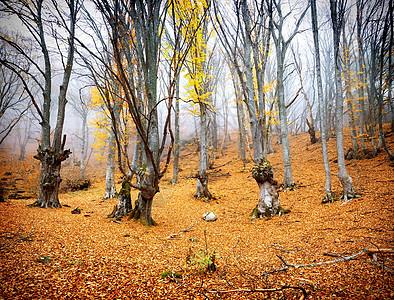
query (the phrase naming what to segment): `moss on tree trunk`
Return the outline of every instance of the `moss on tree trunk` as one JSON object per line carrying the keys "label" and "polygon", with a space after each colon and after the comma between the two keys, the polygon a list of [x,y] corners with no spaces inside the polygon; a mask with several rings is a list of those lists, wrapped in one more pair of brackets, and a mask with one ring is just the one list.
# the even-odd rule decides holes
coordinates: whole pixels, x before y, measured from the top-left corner
{"label": "moss on tree trunk", "polygon": [[134,218],[135,222],[139,220],[144,226],[156,226],[157,224],[153,219],[151,215],[151,211],[153,200],[153,196],[149,199],[143,197],[141,191],[138,196],[138,198],[135,202],[135,206],[133,210],[130,215],[129,219]]}
{"label": "moss on tree trunk", "polygon": [[258,218],[264,218],[262,217],[271,218],[279,212],[279,196],[276,189],[277,182],[273,178],[273,170],[272,166],[268,160],[262,159],[259,163],[254,166],[252,170],[252,176],[256,181],[260,189],[260,198],[258,204],[251,214],[251,219]]}
{"label": "moss on tree trunk", "polygon": [[118,204],[112,213],[107,216],[109,217],[113,217],[119,219],[123,217],[128,214],[132,210],[131,195],[130,196],[131,188],[130,183],[129,183],[127,178],[122,179],[122,186],[119,192],[118,197]]}

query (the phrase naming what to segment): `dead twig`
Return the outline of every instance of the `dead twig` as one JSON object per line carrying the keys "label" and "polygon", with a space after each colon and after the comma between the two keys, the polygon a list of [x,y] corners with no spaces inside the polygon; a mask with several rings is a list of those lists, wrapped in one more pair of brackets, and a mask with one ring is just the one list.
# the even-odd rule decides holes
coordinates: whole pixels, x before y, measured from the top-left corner
{"label": "dead twig", "polygon": [[299,185],[295,186],[301,188],[302,187],[306,187],[318,184],[321,182],[316,182],[314,183],[302,185]]}
{"label": "dead twig", "polygon": [[379,166],[383,164],[383,163],[384,162],[380,163],[370,168],[372,169]]}
{"label": "dead twig", "polygon": [[[262,274],[260,275],[262,276],[266,276],[283,271],[287,271],[290,267],[297,268],[303,268],[320,266],[325,265],[334,264],[339,262],[348,261],[354,258],[367,253],[375,253],[374,250],[380,251],[377,249],[368,249],[364,248],[359,252],[355,254],[348,256],[344,257],[340,254],[330,253],[326,253],[325,255],[340,257],[340,258],[332,261],[328,261],[310,264],[301,264],[299,265],[291,264],[285,261],[281,256],[277,254],[277,256],[283,263],[281,268],[269,271]],[[382,249],[384,250],[388,250],[392,251],[393,250],[387,249]]]}
{"label": "dead twig", "polygon": [[307,298],[307,293],[305,289],[303,287],[289,286],[283,286],[279,288],[258,289],[241,289],[221,290],[207,290],[208,293],[214,293],[218,294],[229,293],[237,293],[241,292],[252,293],[263,293],[267,292],[269,293],[276,292],[288,289],[294,289],[302,291],[305,300],[306,296]]}
{"label": "dead twig", "polygon": [[211,169],[216,169],[224,166],[231,163],[233,161],[231,160],[229,161],[224,163],[220,165],[212,167]]}
{"label": "dead twig", "polygon": [[175,234],[171,234],[168,236],[164,238],[160,238],[158,239],[165,240],[172,239],[183,233],[184,233],[188,232],[193,231],[192,228],[197,225],[197,221],[196,220],[195,224],[194,224],[187,228],[188,229],[181,230],[177,233]]}
{"label": "dead twig", "polygon": [[368,253],[369,250],[365,248],[359,252],[355,254],[337,259],[332,261],[328,261],[316,263],[308,264],[302,264],[298,265],[287,263],[281,256],[277,254],[277,257],[283,262],[284,266],[298,268],[314,267],[324,265],[334,264],[339,262],[348,261],[358,256]]}
{"label": "dead twig", "polygon": [[333,257],[344,257],[344,255],[348,255],[350,253],[337,253],[327,252],[323,252],[323,255]]}

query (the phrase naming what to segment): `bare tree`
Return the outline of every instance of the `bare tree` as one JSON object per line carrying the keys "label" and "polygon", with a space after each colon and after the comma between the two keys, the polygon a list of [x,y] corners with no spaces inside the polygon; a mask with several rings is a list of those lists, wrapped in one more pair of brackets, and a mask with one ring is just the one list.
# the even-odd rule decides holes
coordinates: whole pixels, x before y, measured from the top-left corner
{"label": "bare tree", "polygon": [[302,93],[307,104],[307,107],[309,115],[309,121],[307,117],[305,120],[308,126],[308,133],[310,134],[310,138],[311,144],[313,144],[317,142],[317,138],[316,137],[314,121],[311,102],[310,102],[308,94],[304,86],[304,81],[302,75],[302,63],[300,57],[297,58],[293,48],[292,49],[295,67],[299,77],[301,93]]}
{"label": "bare tree", "polygon": [[331,187],[331,173],[329,165],[329,161],[327,148],[326,131],[326,107],[323,101],[323,91],[321,74],[320,59],[319,35],[318,31],[317,16],[316,0],[311,0],[311,15],[313,36],[315,52],[315,64],[317,80],[317,93],[319,102],[320,122],[321,135],[322,149],[323,161],[325,173],[325,197],[324,202],[333,202],[333,195]]}
{"label": "bare tree", "polygon": [[16,65],[27,63],[22,69],[29,69],[29,63],[24,62],[18,53],[12,53],[12,48],[10,47],[3,41],[0,45],[0,146],[32,105],[27,95],[24,90],[23,84],[16,73],[6,67],[5,62],[9,61]]}
{"label": "bare tree", "polygon": [[82,92],[84,88],[80,88],[79,91],[78,100],[76,95],[70,100],[70,104],[80,119],[81,123],[80,131],[82,135],[76,137],[80,140],[80,161],[79,165],[80,171],[80,179],[83,180],[85,179],[85,171],[88,164],[89,133],[88,120],[89,113],[91,112],[91,95]]}
{"label": "bare tree", "polygon": [[[74,41],[75,35],[75,26],[80,4],[79,0],[67,0],[63,5],[54,0],[45,2],[41,0],[32,3],[28,1],[13,1],[1,0],[1,9],[4,13],[17,17],[28,32],[42,55],[42,64],[36,60],[35,54],[29,55],[17,41],[2,35],[1,39],[12,47],[14,51],[21,54],[32,67],[28,70],[24,69],[23,65],[17,65],[10,60],[3,61],[4,65],[15,73],[22,82],[26,92],[29,96],[39,116],[42,130],[41,141],[37,153],[34,157],[41,162],[40,188],[38,198],[34,205],[45,208],[49,207],[56,208],[61,207],[58,196],[60,181],[61,183],[60,170],[62,161],[68,158],[71,150],[64,150],[66,140],[63,134],[63,126],[65,117],[66,97],[73,64],[75,47]],[[63,66],[62,73],[62,82],[59,89],[58,102],[58,109],[56,119],[56,124],[53,134],[53,139],[51,144],[51,107],[53,94],[52,79],[52,65],[54,59],[60,60]],[[58,52],[56,58],[51,55],[48,33],[52,28],[55,33],[54,37]],[[28,79],[39,88],[42,95],[42,104],[41,108],[32,89],[33,84],[29,84]],[[56,31],[57,25],[67,32],[68,37],[62,39]],[[61,39],[66,48],[61,48],[59,39]]]}
{"label": "bare tree", "polygon": [[291,163],[289,139],[288,137],[287,116],[285,99],[284,88],[285,61],[286,53],[291,42],[298,32],[302,21],[309,7],[303,10],[297,21],[293,30],[289,33],[287,38],[284,37],[284,26],[286,18],[291,14],[283,14],[281,0],[273,0],[273,5],[278,18],[274,18],[272,12],[270,16],[274,25],[275,30],[272,31],[272,36],[275,46],[276,52],[277,74],[277,98],[279,110],[280,125],[283,156],[284,174],[284,180],[283,185],[286,187],[294,185]]}
{"label": "bare tree", "polygon": [[335,125],[336,133],[337,156],[338,164],[338,176],[343,188],[342,196],[345,203],[355,196],[353,188],[352,178],[347,174],[344,154],[343,133],[343,92],[341,75],[342,73],[342,63],[340,57],[340,45],[341,29],[343,28],[344,14],[346,6],[346,2],[342,0],[330,0],[330,6],[331,18],[333,29],[333,33],[335,65],[336,106],[336,127]]}
{"label": "bare tree", "polygon": [[[389,4],[389,8],[384,19],[384,22],[382,34],[380,42],[379,67],[379,72],[378,95],[377,99],[378,103],[378,117],[379,133],[379,137],[382,143],[384,149],[387,153],[392,161],[394,158],[394,154],[389,148],[386,142],[385,137],[383,130],[383,110],[384,86],[383,80],[384,77],[388,78],[389,83],[391,80],[392,74],[385,72],[385,58],[389,56],[389,62],[391,62],[391,57],[392,53],[387,53],[388,51],[386,49],[392,50],[392,45],[393,41],[388,38],[389,33],[391,35],[391,39],[393,38],[393,34],[392,30],[393,26],[392,24],[394,21],[392,18],[392,11],[391,11],[393,7],[392,0],[390,0]],[[391,96],[391,90],[389,90],[387,95]],[[392,67],[390,64],[388,70],[390,71]],[[390,98],[389,101],[393,101]]]}
{"label": "bare tree", "polygon": [[[189,48],[190,41],[178,39],[180,32],[175,30],[176,53],[171,60],[170,74],[168,74],[169,85],[169,95],[161,100],[158,99],[157,86],[162,31],[167,14],[168,4],[161,1],[144,1],[140,0],[131,2],[119,0],[94,1],[94,2],[104,21],[109,39],[110,49],[106,49],[106,53],[110,56],[110,61],[114,63],[115,68],[113,68],[87,45],[79,41],[84,50],[91,54],[94,59],[98,59],[107,73],[111,75],[111,81],[118,85],[119,89],[109,90],[111,97],[104,97],[108,100],[116,98],[121,100],[134,124],[141,145],[142,165],[136,171],[129,161],[127,153],[122,147],[121,135],[115,129],[114,131],[117,147],[119,168],[124,176],[118,199],[120,205],[122,195],[130,196],[130,187],[137,188],[140,192],[131,215],[147,226],[156,224],[152,217],[152,205],[154,196],[159,190],[159,181],[168,166],[173,144],[172,140],[164,168],[160,170],[160,158],[165,148],[167,133],[171,131],[170,122],[170,112],[175,93],[176,82]],[[159,127],[158,108],[164,100],[168,100],[164,125]],[[117,128],[114,106],[107,103],[113,127]],[[121,217],[132,208],[124,209],[118,208],[119,214],[114,214]],[[131,181],[134,173],[137,178],[137,182]],[[163,133],[159,135],[159,128],[163,129]]]}
{"label": "bare tree", "polygon": [[[265,106],[265,94],[263,88],[269,50],[271,32],[273,27],[272,18],[272,1],[268,1],[259,3],[243,0],[241,1],[233,1],[233,6],[235,15],[234,20],[224,15],[226,9],[219,6],[218,2],[214,1],[214,14],[218,28],[219,39],[238,78],[242,95],[248,111],[252,139],[254,167],[253,177],[259,185],[260,193],[259,203],[253,213],[253,217],[271,217],[279,212],[279,200],[277,197],[276,189],[272,171],[270,164],[266,159],[268,148],[268,132],[266,123]],[[255,69],[255,76],[257,80],[257,96],[253,84],[253,79],[254,75],[253,68]],[[258,101],[254,101],[257,97]]]}

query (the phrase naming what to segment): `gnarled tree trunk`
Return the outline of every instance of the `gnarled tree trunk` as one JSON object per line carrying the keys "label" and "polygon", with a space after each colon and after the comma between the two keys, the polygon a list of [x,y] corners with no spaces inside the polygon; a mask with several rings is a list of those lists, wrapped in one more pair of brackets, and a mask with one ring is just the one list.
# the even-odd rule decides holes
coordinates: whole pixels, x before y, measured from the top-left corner
{"label": "gnarled tree trunk", "polygon": [[276,186],[277,182],[273,178],[273,170],[272,166],[268,160],[264,159],[260,161],[260,163],[255,165],[252,170],[252,176],[256,181],[259,187],[260,191],[260,196],[258,204],[251,214],[252,218],[260,218],[265,217],[270,218],[276,215],[279,211],[279,196],[276,190]]}
{"label": "gnarled tree trunk", "polygon": [[142,179],[141,184],[143,187],[138,195],[138,199],[136,200],[134,209],[131,214],[129,218],[133,218],[136,220],[140,220],[141,224],[146,226],[157,225],[157,223],[153,220],[151,212],[152,210],[153,199],[156,193],[159,192],[158,182],[158,178],[153,175],[147,175]]}
{"label": "gnarled tree trunk", "polygon": [[122,218],[123,217],[129,213],[132,209],[131,197],[130,195],[131,187],[128,181],[128,178],[123,178],[122,182],[122,186],[119,192],[118,197],[118,203],[114,210],[108,217]]}
{"label": "gnarled tree trunk", "polygon": [[59,188],[60,184],[62,180],[60,176],[61,163],[68,158],[71,152],[70,150],[63,150],[59,153],[54,152],[50,149],[43,149],[39,146],[38,153],[33,157],[41,161],[42,166],[41,170],[40,189],[39,194],[37,200],[33,205],[43,208],[60,208],[61,206],[58,196]]}

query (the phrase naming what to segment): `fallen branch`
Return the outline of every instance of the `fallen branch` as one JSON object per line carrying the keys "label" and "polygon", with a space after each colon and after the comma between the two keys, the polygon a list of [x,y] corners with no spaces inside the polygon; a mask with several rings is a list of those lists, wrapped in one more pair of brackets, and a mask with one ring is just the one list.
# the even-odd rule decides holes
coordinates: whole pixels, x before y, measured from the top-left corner
{"label": "fallen branch", "polygon": [[171,234],[168,236],[164,238],[160,238],[158,239],[165,240],[172,239],[176,237],[182,233],[184,233],[188,232],[193,231],[192,228],[197,225],[197,220],[196,223],[187,228],[188,229],[181,230],[177,233],[175,234]]}
{"label": "fallen branch", "polygon": [[299,185],[295,186],[301,188],[302,187],[306,187],[318,184],[321,182],[317,182],[313,183],[304,185]]}
{"label": "fallen branch", "polygon": [[76,208],[71,211],[71,214],[80,214],[81,212],[81,208],[80,210],[78,205]]}
{"label": "fallen branch", "polygon": [[394,253],[394,249],[388,249],[384,248],[382,249],[374,248],[370,248],[372,249],[368,249],[367,252],[368,253]]}
{"label": "fallen branch", "polygon": [[[283,271],[285,271],[289,269],[289,267],[298,268],[314,267],[319,266],[333,264],[344,261],[348,261],[358,256],[368,253],[376,253],[375,250],[378,252],[380,251],[377,249],[369,249],[364,248],[359,252],[355,254],[348,256],[344,257],[340,254],[330,253],[325,253],[325,255],[342,257],[341,258],[331,261],[309,264],[301,264],[299,265],[291,264],[285,261],[281,256],[277,254],[277,256],[283,263],[281,268],[269,271],[262,274],[260,275],[262,276],[266,276]],[[381,249],[384,250],[390,250],[389,254],[393,252],[393,250],[387,249]]]}
{"label": "fallen branch", "polygon": [[288,289],[292,289],[301,290],[303,294],[304,298],[307,297],[307,293],[305,289],[303,287],[287,286],[283,286],[279,288],[258,289],[241,289],[221,290],[207,290],[208,293],[214,293],[218,294],[229,293],[236,293],[240,292],[253,293],[262,293],[267,292],[271,293],[272,292],[276,292]]}
{"label": "fallen branch", "polygon": [[383,163],[384,162],[380,163],[370,168],[372,169],[379,166],[383,164]]}
{"label": "fallen branch", "polygon": [[323,255],[333,257],[343,257],[344,254],[337,253],[327,252],[323,252]]}
{"label": "fallen branch", "polygon": [[224,163],[220,165],[212,167],[211,169],[216,169],[224,166],[231,163],[233,161],[231,160],[229,161]]}
{"label": "fallen branch", "polygon": [[286,267],[303,268],[309,267],[313,267],[325,265],[333,264],[344,261],[348,261],[356,257],[364,254],[369,252],[369,250],[365,248],[359,252],[355,254],[337,259],[336,260],[323,262],[308,264],[302,264],[298,265],[287,263],[281,256],[277,254],[277,256],[283,263]]}

